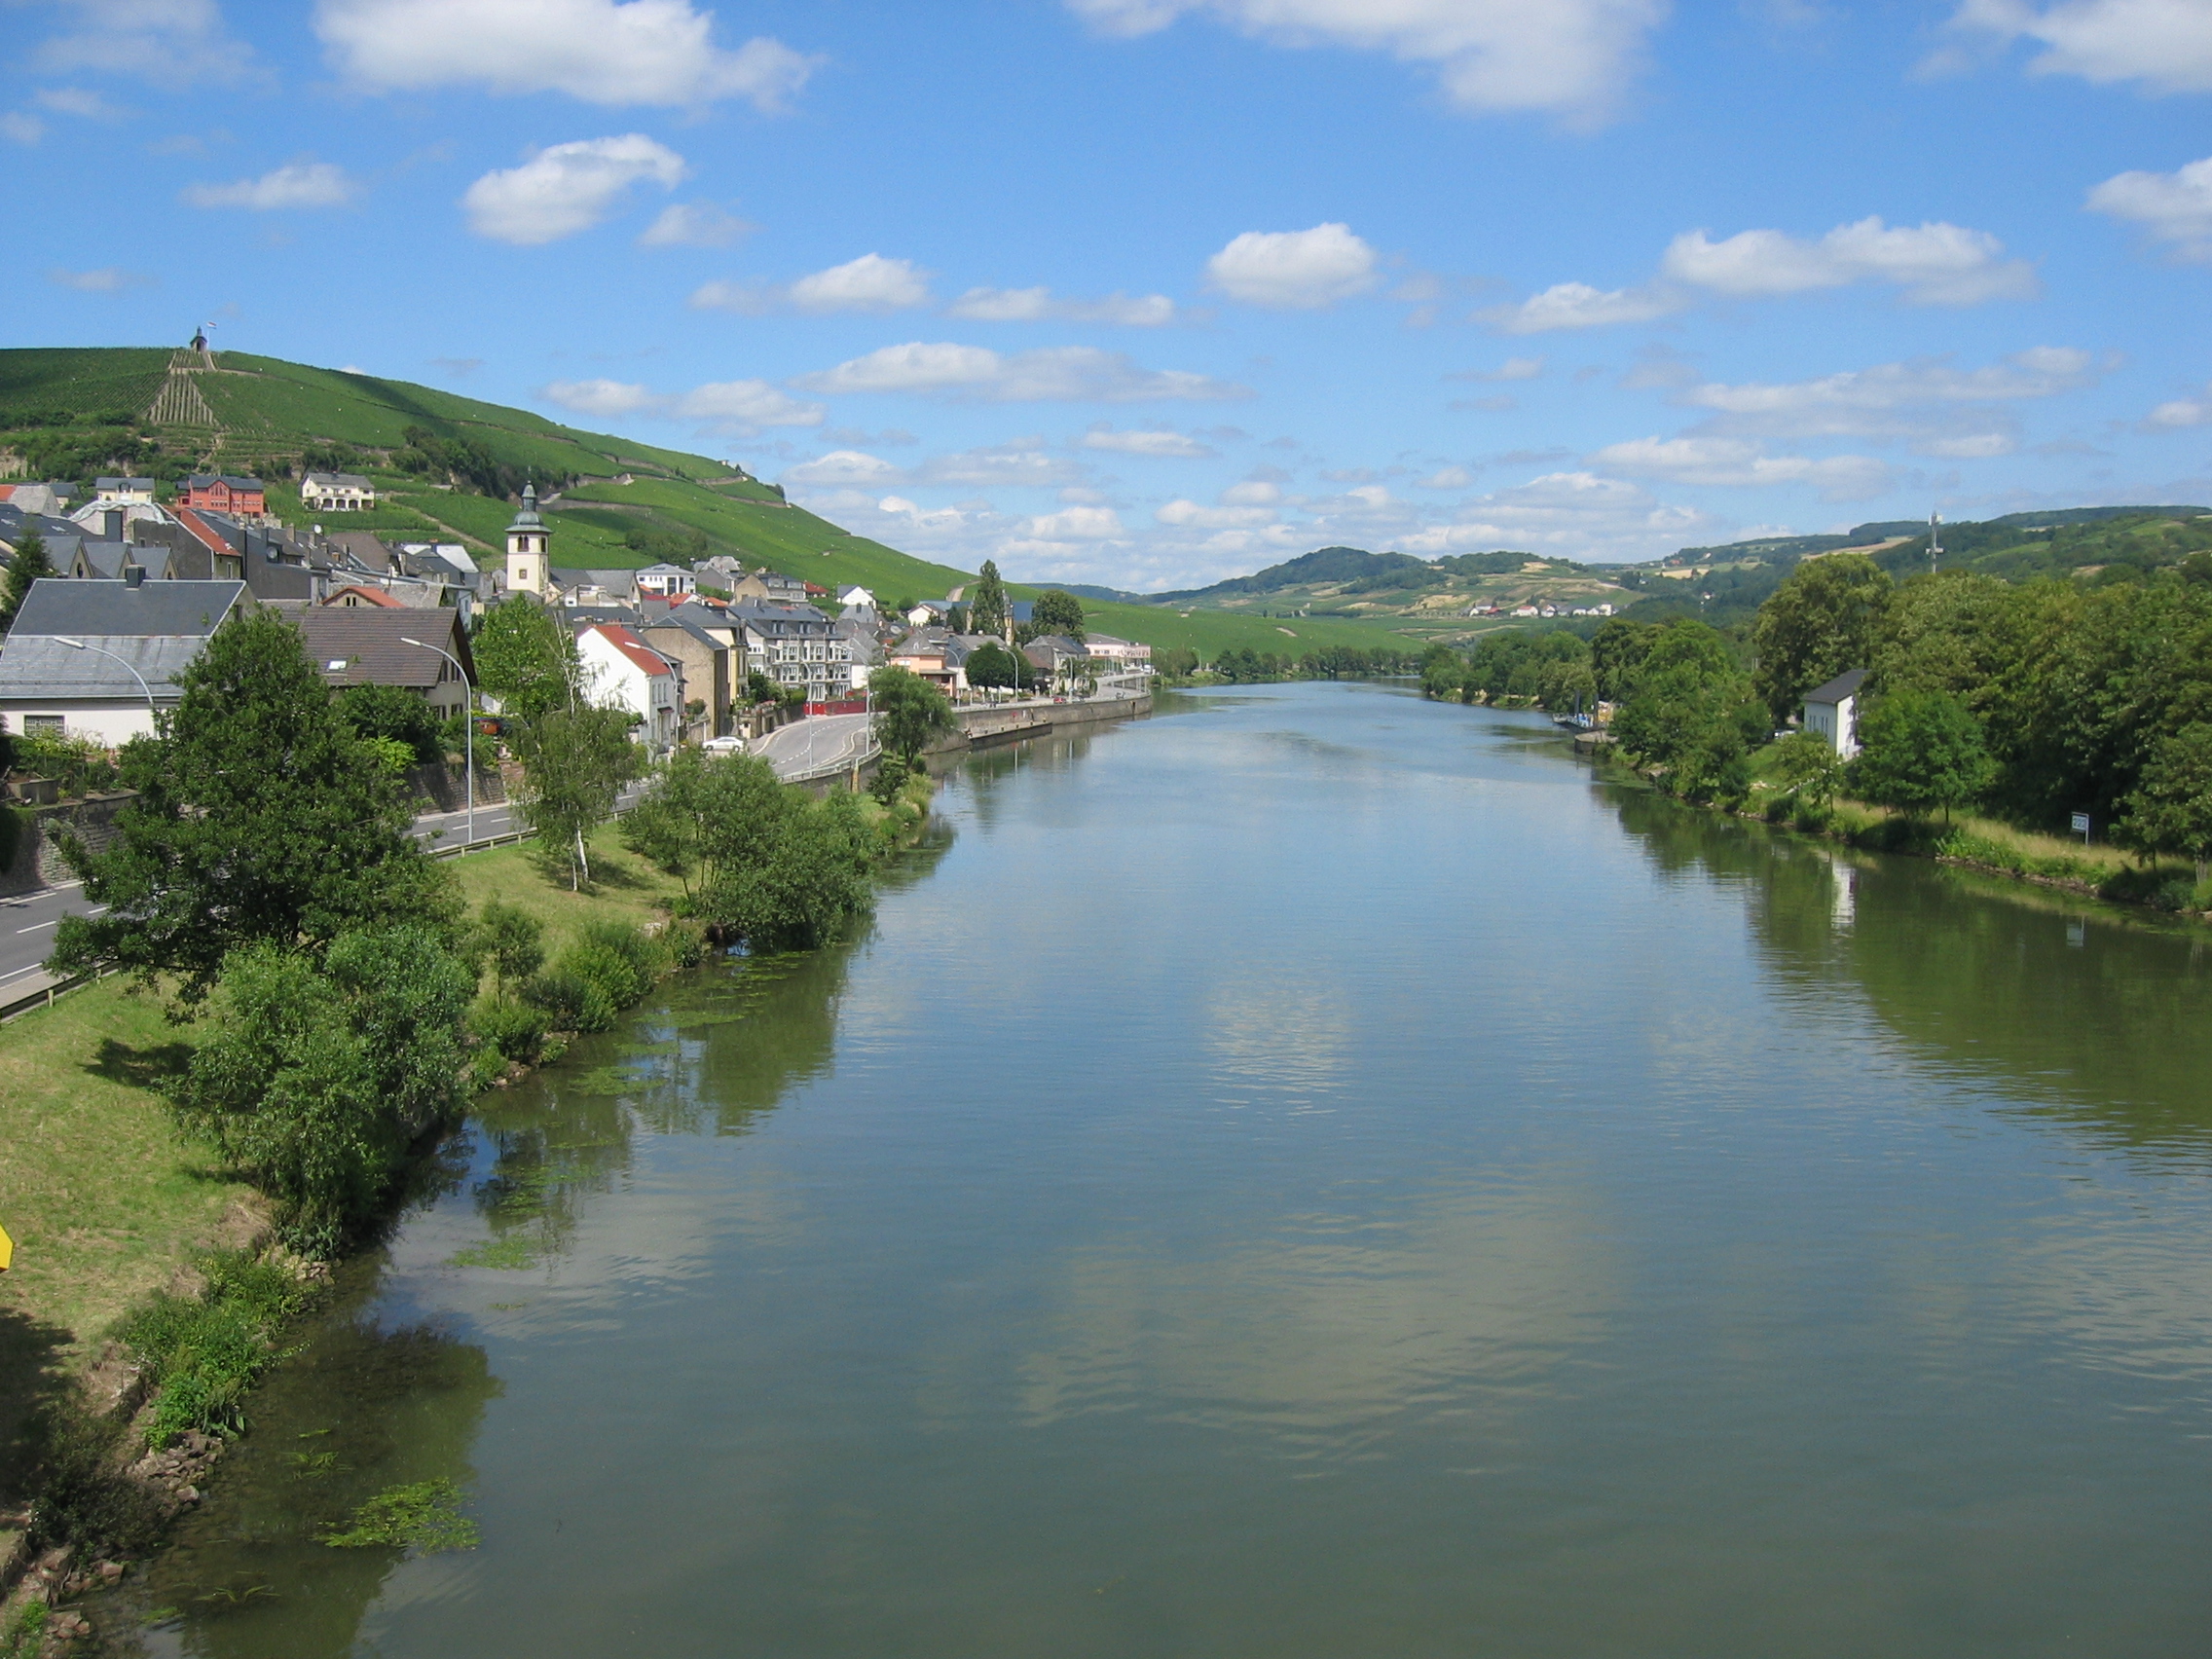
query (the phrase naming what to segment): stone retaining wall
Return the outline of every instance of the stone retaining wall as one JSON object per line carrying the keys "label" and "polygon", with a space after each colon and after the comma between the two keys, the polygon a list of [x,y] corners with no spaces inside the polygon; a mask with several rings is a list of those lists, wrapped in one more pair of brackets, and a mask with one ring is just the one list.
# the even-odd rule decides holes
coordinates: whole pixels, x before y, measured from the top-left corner
{"label": "stone retaining wall", "polygon": [[94,852],[105,850],[115,839],[114,819],[123,806],[136,798],[135,792],[122,792],[42,806],[12,805],[22,825],[14,860],[0,878],[0,895],[16,896],[75,879],[61,859],[56,834],[72,832]]}

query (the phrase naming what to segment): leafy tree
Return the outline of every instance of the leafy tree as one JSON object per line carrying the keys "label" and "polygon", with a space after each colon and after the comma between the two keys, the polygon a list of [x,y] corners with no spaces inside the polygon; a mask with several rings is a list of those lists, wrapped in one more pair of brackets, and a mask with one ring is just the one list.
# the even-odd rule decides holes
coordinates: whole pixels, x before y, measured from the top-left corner
{"label": "leafy tree", "polygon": [[[697,905],[700,915],[726,937],[744,940],[756,951],[819,946],[873,906],[868,877],[873,840],[856,796],[839,792],[817,802],[801,791],[775,784],[773,793],[752,791],[756,808],[739,832],[750,847],[749,856],[717,858],[714,875],[704,883]],[[723,766],[741,765],[754,757],[740,756],[717,763]]]}
{"label": "leafy tree", "polygon": [[994,643],[984,645],[970,654],[965,665],[966,676],[971,684],[985,687],[1019,687],[1030,683],[1033,677],[1030,664],[1019,652]]}
{"label": "leafy tree", "polygon": [[784,690],[776,682],[760,670],[756,668],[749,671],[747,679],[747,693],[755,703],[773,703],[782,700]]}
{"label": "leafy tree", "polygon": [[1625,698],[1658,630],[1650,624],[1613,616],[1600,628],[1591,643],[1591,661],[1599,696],[1612,702]]}
{"label": "leafy tree", "polygon": [[875,707],[877,736],[884,750],[913,764],[934,738],[954,730],[957,722],[949,702],[936,686],[910,671],[895,666],[876,669],[869,680],[869,691]]}
{"label": "leafy tree", "polygon": [[403,686],[370,683],[348,687],[338,695],[340,712],[354,734],[365,739],[384,738],[406,746],[410,760],[433,764],[444,759],[443,719],[424,697]]}
{"label": "leafy tree", "polygon": [[1775,747],[1775,770],[1794,797],[1812,806],[1825,806],[1832,798],[1842,780],[1843,765],[1830,743],[1817,732],[1801,731],[1793,733]]}
{"label": "leafy tree", "polygon": [[1753,628],[1754,688],[1780,724],[1794,715],[1806,691],[1849,669],[1871,663],[1877,632],[1891,598],[1890,575],[1862,554],[1838,554],[1803,562],[1761,606]]}
{"label": "leafy tree", "polygon": [[986,560],[969,602],[972,628],[977,633],[1011,638],[1009,625],[1010,608],[1003,582],[994,561]]}
{"label": "leafy tree", "polygon": [[41,535],[33,531],[22,535],[7,568],[4,585],[0,585],[0,636],[10,631],[34,580],[57,575]]}
{"label": "leafy tree", "polygon": [[1994,775],[1979,723],[1959,699],[1943,692],[1901,691],[1880,700],[1860,721],[1859,735],[1863,750],[1848,770],[1852,788],[1861,797],[1921,817],[1940,806],[1947,821],[1954,808],[1975,801]]}
{"label": "leafy tree", "polygon": [[342,933],[412,923],[448,931],[457,915],[449,878],[408,835],[414,809],[404,783],[380,765],[350,729],[294,627],[275,611],[255,610],[223,622],[180,680],[181,700],[156,736],[136,740],[122,751],[122,780],[139,795],[116,816],[114,840],[98,853],[64,835],[60,850],[104,914],[63,919],[52,965],[61,973],[115,966],[143,975],[179,974],[184,1001],[201,1001],[229,952],[256,941],[317,955]]}
{"label": "leafy tree", "polygon": [[518,594],[485,610],[471,646],[482,690],[498,699],[502,712],[528,721],[556,708],[574,707],[580,699],[581,669],[573,638],[553,611],[534,599]]}
{"label": "leafy tree", "polygon": [[509,744],[524,768],[523,786],[516,795],[515,810],[539,839],[549,858],[557,848],[568,866],[573,891],[591,878],[585,835],[613,815],[622,787],[640,775],[644,762],[641,748],[630,737],[634,718],[625,710],[589,707],[556,708],[515,727]]}
{"label": "leafy tree", "polygon": [[620,834],[624,845],[669,874],[682,877],[689,893],[690,879],[702,855],[706,817],[712,809],[708,798],[711,763],[703,751],[688,749],[678,752],[621,820]]}
{"label": "leafy tree", "polygon": [[1042,593],[1033,604],[1031,626],[1037,635],[1061,634],[1082,643],[1085,638],[1085,616],[1080,600],[1062,590],[1052,589]]}
{"label": "leafy tree", "polygon": [[2154,854],[2172,854],[2193,860],[2198,884],[2205,882],[2212,864],[2212,723],[2197,721],[2169,734],[2158,744],[2134,790],[2124,799],[2117,829],[2128,843]]}
{"label": "leafy tree", "polygon": [[1703,623],[1681,620],[1654,629],[1611,726],[1619,743],[1646,762],[1660,766],[1667,786],[1692,799],[1741,795],[1749,790],[1749,751],[1767,731],[1767,712],[1754,695],[1726,640]]}
{"label": "leafy tree", "polygon": [[180,1124],[212,1140],[222,1156],[278,1202],[287,1241],[314,1255],[332,1255],[375,1216],[417,1136],[458,1113],[464,1046],[462,1019],[473,986],[466,969],[428,929],[342,934],[320,959],[266,939],[243,945],[227,955],[203,1037],[185,1072],[168,1088]]}
{"label": "leafy tree", "polygon": [[467,938],[470,953],[479,960],[489,960],[497,984],[502,992],[509,985],[526,979],[542,966],[544,959],[543,925],[531,913],[494,898],[486,901]]}

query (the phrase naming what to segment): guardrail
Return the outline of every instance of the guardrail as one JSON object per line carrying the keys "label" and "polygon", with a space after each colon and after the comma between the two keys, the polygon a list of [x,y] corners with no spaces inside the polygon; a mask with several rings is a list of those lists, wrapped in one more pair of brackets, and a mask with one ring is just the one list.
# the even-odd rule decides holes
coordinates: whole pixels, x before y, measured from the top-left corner
{"label": "guardrail", "polygon": [[534,838],[535,831],[520,830],[449,845],[430,844],[427,849],[430,857],[437,859],[454,858],[472,852],[517,843]]}
{"label": "guardrail", "polygon": [[882,750],[871,729],[866,734],[863,742],[856,746],[849,746],[837,757],[803,770],[777,774],[779,781],[789,784],[815,782],[849,773],[878,757]]}
{"label": "guardrail", "polygon": [[56,978],[40,971],[32,977],[33,982],[0,991],[0,1024],[39,1008],[50,1007],[56,998],[72,990],[106,977],[118,970],[110,968],[67,978]]}

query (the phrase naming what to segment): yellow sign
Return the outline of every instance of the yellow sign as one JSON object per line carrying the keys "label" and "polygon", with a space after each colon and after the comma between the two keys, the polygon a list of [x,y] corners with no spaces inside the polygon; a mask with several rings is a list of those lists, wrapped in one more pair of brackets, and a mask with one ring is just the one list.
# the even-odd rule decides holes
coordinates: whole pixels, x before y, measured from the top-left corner
{"label": "yellow sign", "polygon": [[13,1243],[4,1229],[0,1229],[0,1271],[7,1271],[12,1264]]}

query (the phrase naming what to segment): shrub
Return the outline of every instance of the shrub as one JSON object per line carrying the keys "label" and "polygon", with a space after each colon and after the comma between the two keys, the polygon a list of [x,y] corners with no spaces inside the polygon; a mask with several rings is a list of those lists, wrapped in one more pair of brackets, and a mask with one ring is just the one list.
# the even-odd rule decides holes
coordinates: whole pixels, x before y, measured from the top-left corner
{"label": "shrub", "polygon": [[911,774],[911,769],[903,758],[895,755],[885,755],[879,763],[876,774],[869,784],[869,793],[878,803],[888,807],[900,794]]}
{"label": "shrub", "polygon": [[469,1027],[478,1042],[506,1061],[532,1063],[538,1057],[548,1027],[545,1011],[517,997],[502,996],[479,999],[470,1012]]}
{"label": "shrub", "polygon": [[490,965],[499,988],[527,979],[543,965],[542,924],[528,912],[495,899],[488,899],[470,932],[468,947],[473,958]]}
{"label": "shrub", "polygon": [[600,986],[568,970],[565,962],[531,977],[522,988],[523,999],[545,1012],[555,1029],[583,1033],[599,1032],[612,1028],[618,1010]]}
{"label": "shrub", "polygon": [[[34,1429],[38,1455],[37,1498],[29,1523],[30,1541],[37,1550],[68,1542],[87,1552],[142,1553],[157,1540],[166,1517],[154,1492],[122,1472],[124,1425],[113,1419],[95,1415],[72,1395],[43,1413]],[[26,1659],[41,1650],[35,1641],[17,1648]],[[18,1622],[11,1634],[19,1637],[26,1624]]]}
{"label": "shrub", "polygon": [[633,1006],[646,994],[666,959],[660,946],[634,927],[611,921],[597,921],[583,928],[576,942],[564,952],[558,966],[598,987],[616,1010]]}
{"label": "shrub", "polygon": [[225,1435],[243,1428],[242,1399],[256,1377],[278,1357],[274,1337],[308,1300],[298,1281],[283,1269],[237,1255],[206,1257],[201,1265],[208,1285],[201,1298],[163,1296],[125,1324],[118,1335],[135,1356],[148,1382],[160,1390],[147,1433],[148,1444],[161,1449],[190,1430]]}

